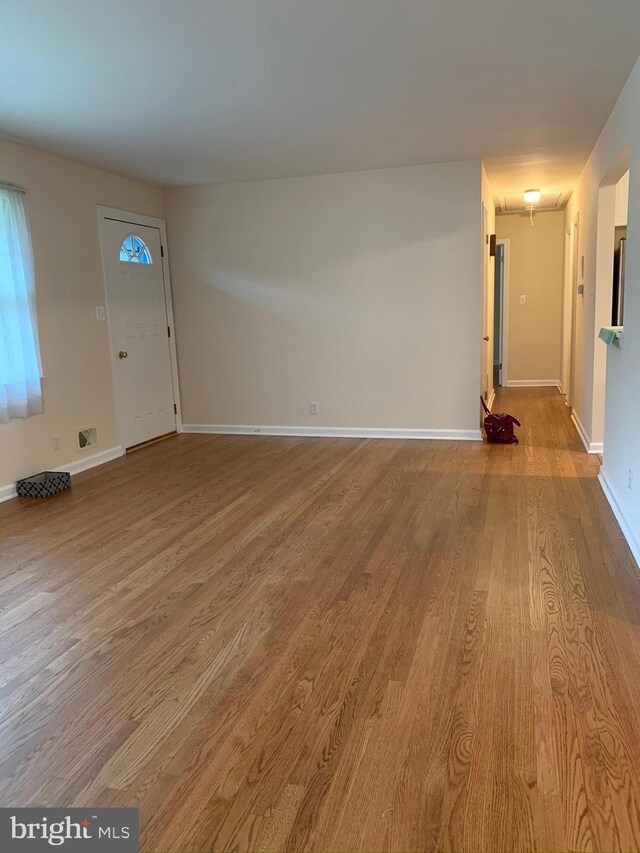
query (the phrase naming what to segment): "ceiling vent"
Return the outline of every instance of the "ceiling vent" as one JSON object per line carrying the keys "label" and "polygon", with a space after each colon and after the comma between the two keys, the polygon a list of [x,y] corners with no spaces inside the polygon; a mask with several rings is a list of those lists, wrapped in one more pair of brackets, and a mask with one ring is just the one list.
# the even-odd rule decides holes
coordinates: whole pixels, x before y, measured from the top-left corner
{"label": "ceiling vent", "polygon": [[78,430],[77,435],[77,443],[79,451],[83,451],[97,444],[97,427],[91,426]]}

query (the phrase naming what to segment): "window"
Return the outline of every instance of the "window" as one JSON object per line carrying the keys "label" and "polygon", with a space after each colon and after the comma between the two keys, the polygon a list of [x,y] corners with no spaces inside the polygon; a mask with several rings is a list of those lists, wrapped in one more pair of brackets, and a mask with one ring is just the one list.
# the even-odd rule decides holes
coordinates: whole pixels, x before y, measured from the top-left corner
{"label": "window", "polygon": [[143,240],[135,235],[128,235],[121,245],[119,259],[122,262],[135,262],[147,264],[152,264],[152,257],[146,245]]}
{"label": "window", "polygon": [[23,191],[10,188],[0,188],[0,422],[5,423],[14,418],[22,418],[43,412],[41,385],[41,366],[38,340],[32,248],[25,208]]}

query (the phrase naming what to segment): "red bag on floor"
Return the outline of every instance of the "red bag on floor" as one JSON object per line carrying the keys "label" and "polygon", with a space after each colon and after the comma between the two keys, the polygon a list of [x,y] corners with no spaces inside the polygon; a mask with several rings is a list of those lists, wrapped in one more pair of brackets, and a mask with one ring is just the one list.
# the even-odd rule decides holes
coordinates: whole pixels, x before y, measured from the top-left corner
{"label": "red bag on floor", "polygon": [[484,429],[488,442],[501,444],[518,443],[518,439],[514,433],[514,424],[521,426],[520,422],[514,417],[505,413],[500,413],[492,414],[481,397],[481,402],[485,412],[486,416],[483,423]]}

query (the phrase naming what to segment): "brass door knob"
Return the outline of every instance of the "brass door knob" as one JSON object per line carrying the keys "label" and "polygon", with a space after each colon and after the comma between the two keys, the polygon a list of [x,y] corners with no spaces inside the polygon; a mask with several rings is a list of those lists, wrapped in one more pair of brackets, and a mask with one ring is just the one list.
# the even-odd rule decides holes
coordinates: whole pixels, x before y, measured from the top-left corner
{"label": "brass door knob", "polygon": [[128,352],[120,350],[118,354],[119,359],[126,359],[128,356]]}

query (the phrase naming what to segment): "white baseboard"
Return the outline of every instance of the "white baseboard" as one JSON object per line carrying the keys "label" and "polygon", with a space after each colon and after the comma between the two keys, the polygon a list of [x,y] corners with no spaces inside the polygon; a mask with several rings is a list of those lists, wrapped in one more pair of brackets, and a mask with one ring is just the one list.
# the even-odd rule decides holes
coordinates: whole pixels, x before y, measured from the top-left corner
{"label": "white baseboard", "polygon": [[[124,450],[120,445],[107,450],[87,456],[83,456],[74,461],[68,463],[57,467],[48,469],[52,471],[64,471],[74,475],[108,462],[120,457],[124,454]],[[0,488],[0,503],[16,497],[16,488],[14,483]]]}
{"label": "white baseboard", "polygon": [[603,442],[592,442],[583,425],[576,413],[574,409],[571,414],[571,419],[579,435],[587,453],[593,454],[603,453]]}
{"label": "white baseboard", "polygon": [[98,453],[81,457],[77,460],[50,470],[57,471],[64,471],[68,472],[72,475],[77,474],[118,458],[124,455],[124,449],[119,445]]}
{"label": "white baseboard", "polygon": [[16,497],[16,489],[15,484],[0,487],[0,503],[11,499]]}
{"label": "white baseboard", "polygon": [[508,387],[556,387],[561,390],[561,384],[560,380],[554,379],[541,379],[539,380],[507,380],[504,384]]}
{"label": "white baseboard", "polygon": [[598,475],[598,479],[609,504],[614,514],[628,545],[636,564],[640,567],[640,544],[625,516],[617,499],[605,472],[602,469]]}
{"label": "white baseboard", "polygon": [[256,425],[192,424],[183,424],[184,433],[232,435],[300,436],[305,437],[333,437],[356,438],[399,439],[447,440],[464,441],[482,441],[481,430],[427,429],[371,428],[318,427]]}

